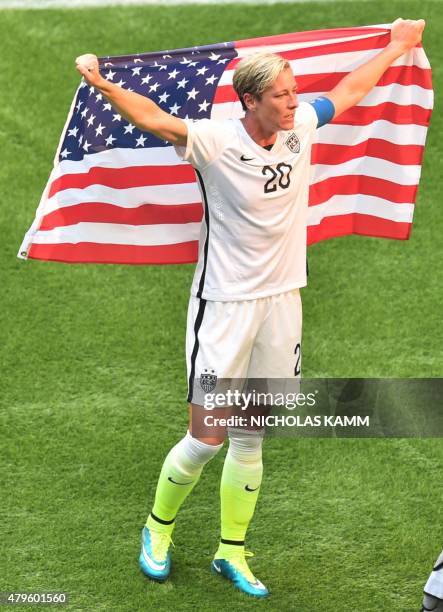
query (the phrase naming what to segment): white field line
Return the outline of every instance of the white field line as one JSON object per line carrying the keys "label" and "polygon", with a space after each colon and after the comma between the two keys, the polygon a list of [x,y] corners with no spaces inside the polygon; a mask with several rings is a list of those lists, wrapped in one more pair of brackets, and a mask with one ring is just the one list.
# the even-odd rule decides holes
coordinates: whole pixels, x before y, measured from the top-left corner
{"label": "white field line", "polygon": [[[0,9],[37,9],[60,8],[80,8],[131,5],[159,5],[163,6],[168,5],[174,6],[200,4],[233,4],[270,5],[280,3],[299,3],[322,2],[333,2],[336,0],[0,0]],[[375,0],[343,0],[349,2],[372,2]]]}

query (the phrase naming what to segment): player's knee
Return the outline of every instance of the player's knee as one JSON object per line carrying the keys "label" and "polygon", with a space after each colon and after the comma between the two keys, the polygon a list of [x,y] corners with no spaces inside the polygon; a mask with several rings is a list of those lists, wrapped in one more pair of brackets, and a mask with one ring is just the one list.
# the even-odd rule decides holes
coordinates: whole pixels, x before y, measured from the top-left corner
{"label": "player's knee", "polygon": [[229,430],[229,447],[228,451],[233,458],[242,463],[254,463],[261,462],[262,458],[262,453],[263,431],[241,430]]}
{"label": "player's knee", "polygon": [[200,434],[196,436],[192,435],[193,438],[204,444],[212,446],[216,446],[223,445],[223,444],[225,440],[226,436],[220,436],[222,437],[214,436],[207,436]]}

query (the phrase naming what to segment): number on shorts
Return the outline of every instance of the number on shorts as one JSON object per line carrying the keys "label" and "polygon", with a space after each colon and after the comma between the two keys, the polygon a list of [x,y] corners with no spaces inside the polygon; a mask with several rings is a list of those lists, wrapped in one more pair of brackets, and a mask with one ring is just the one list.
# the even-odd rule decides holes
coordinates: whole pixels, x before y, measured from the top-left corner
{"label": "number on shorts", "polygon": [[294,353],[296,357],[296,362],[294,372],[294,376],[299,376],[301,372],[300,364],[301,354],[301,346],[298,342],[295,348]]}

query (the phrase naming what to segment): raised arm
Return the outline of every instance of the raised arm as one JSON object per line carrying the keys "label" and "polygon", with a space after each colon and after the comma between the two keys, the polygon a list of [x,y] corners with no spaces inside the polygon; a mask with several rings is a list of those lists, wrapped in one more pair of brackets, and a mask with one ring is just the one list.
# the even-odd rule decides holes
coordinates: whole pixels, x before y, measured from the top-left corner
{"label": "raised arm", "polygon": [[142,131],[147,131],[175,145],[186,146],[187,138],[187,124],[179,118],[165,112],[153,101],[139,94],[126,90],[115,84],[109,82],[100,75],[98,59],[94,54],[86,54],[76,58],[76,68],[88,84],[92,86],[105,96],[115,109],[124,117]]}
{"label": "raised arm", "polygon": [[372,59],[347,75],[329,92],[324,96],[331,100],[335,108],[334,118],[353,106],[363,99],[376,84],[387,69],[396,59],[421,42],[422,34],[425,24],[424,20],[411,21],[399,18],[392,25],[390,43],[377,55]]}

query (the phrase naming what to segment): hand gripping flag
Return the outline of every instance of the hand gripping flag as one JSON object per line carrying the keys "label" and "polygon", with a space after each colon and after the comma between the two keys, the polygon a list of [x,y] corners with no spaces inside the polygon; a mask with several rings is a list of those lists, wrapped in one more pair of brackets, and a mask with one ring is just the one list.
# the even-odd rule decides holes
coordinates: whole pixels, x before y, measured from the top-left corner
{"label": "hand gripping flag", "polygon": [[[70,262],[145,264],[189,263],[197,261],[199,228],[202,217],[202,205],[193,167],[179,159],[171,145],[125,121],[100,93],[82,81],[75,95],[59,144],[52,170],[33,223],[20,246],[18,257]],[[404,239],[410,235],[427,129],[433,104],[433,96],[430,66],[422,47],[418,46],[395,61],[375,87],[360,103],[317,131],[317,138],[312,150],[312,174],[309,199],[308,244],[348,234]],[[348,73],[375,56],[390,41],[390,26],[374,26],[301,32],[186,49],[99,59],[100,69],[106,79],[150,98],[167,112],[179,117],[192,119],[241,117],[243,113],[232,86],[233,71],[241,58],[259,50],[274,51],[289,60],[299,86],[300,100],[309,100],[329,91]]]}

